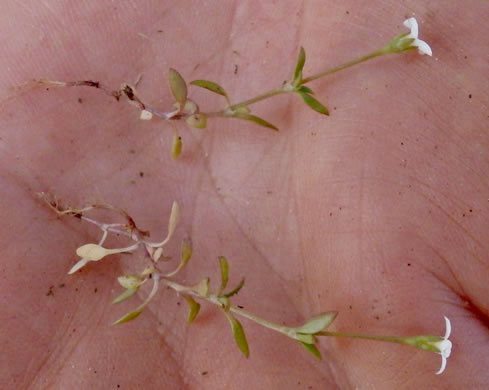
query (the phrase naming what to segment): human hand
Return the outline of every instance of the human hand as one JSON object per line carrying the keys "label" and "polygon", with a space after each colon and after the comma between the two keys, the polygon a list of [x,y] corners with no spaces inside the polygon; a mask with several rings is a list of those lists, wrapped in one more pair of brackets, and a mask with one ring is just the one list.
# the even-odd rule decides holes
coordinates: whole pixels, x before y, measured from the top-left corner
{"label": "human hand", "polygon": [[[122,2],[110,8],[91,1],[77,6],[36,2],[12,3],[3,12],[3,63],[0,156],[3,194],[1,202],[2,279],[2,388],[112,388],[353,389],[483,389],[488,381],[487,318],[487,167],[487,81],[482,71],[481,46],[472,36],[484,36],[487,7],[475,2],[458,11],[456,6],[386,3],[380,13],[353,0],[302,7],[295,3],[246,2],[227,7],[190,2],[174,6],[157,2],[137,6]],[[115,308],[108,303],[120,292],[115,276],[138,271],[136,256],[120,256],[87,266],[79,275],[65,275],[76,259],[74,248],[98,238],[96,231],[73,220],[58,220],[34,195],[43,190],[76,207],[100,200],[123,208],[156,238],[164,234],[171,201],[180,201],[183,213],[179,234],[191,234],[195,254],[181,278],[191,284],[206,276],[218,280],[216,256],[228,256],[233,282],[245,275],[247,281],[236,302],[268,319],[294,325],[321,311],[339,310],[333,329],[385,335],[443,334],[443,314],[452,319],[454,352],[443,375],[435,376],[440,357],[397,345],[340,339],[321,339],[322,361],[317,361],[289,339],[242,320],[252,352],[247,361],[236,348],[228,325],[216,309],[204,306],[194,325],[186,325],[184,301],[165,289],[136,321],[119,327],[108,326],[134,303]],[[206,130],[180,129],[185,148],[179,162],[168,155],[173,129],[164,121],[140,122],[137,110],[91,89],[37,89],[15,94],[7,88],[40,77],[63,80],[94,79],[115,87],[143,75],[138,91],[161,108],[171,104],[166,77],[169,66],[177,69],[189,80],[202,77],[220,82],[237,101],[274,87],[291,74],[299,45],[307,49],[306,71],[310,73],[380,47],[399,31],[401,21],[413,11],[420,17],[422,37],[434,47],[434,58],[419,57],[414,53],[383,57],[313,84],[317,97],[331,108],[329,119],[313,112],[294,96],[280,96],[256,106],[255,112],[280,127],[279,134],[236,120],[210,120]],[[222,102],[205,91],[190,90],[203,109],[212,109]],[[167,254],[177,254],[177,242]]]}

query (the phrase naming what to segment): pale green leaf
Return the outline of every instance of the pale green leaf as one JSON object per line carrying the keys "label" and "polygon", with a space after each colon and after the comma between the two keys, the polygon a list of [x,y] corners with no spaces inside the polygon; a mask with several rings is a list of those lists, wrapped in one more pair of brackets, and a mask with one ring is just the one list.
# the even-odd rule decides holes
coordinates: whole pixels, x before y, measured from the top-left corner
{"label": "pale green leaf", "polygon": [[80,246],[82,247],[77,248],[76,253],[77,255],[90,261],[97,261],[101,259],[110,253],[110,251],[103,247],[97,244],[90,243]]}
{"label": "pale green leaf", "polygon": [[172,158],[176,160],[177,159],[178,159],[181,153],[183,144],[182,143],[182,137],[177,134],[174,134],[172,144]]}
{"label": "pale green leaf", "polygon": [[227,297],[228,298],[233,296],[237,294],[241,289],[244,286],[245,282],[245,278],[242,278],[242,279],[239,284],[238,284],[236,288],[227,293],[222,295],[223,297]]}
{"label": "pale green leaf", "polygon": [[330,312],[322,313],[309,319],[305,324],[299,327],[294,329],[296,332],[304,334],[314,334],[321,331],[325,330],[335,319],[338,313],[339,312],[332,311]]}
{"label": "pale green leaf", "polygon": [[142,310],[136,310],[132,312],[130,312],[126,314],[118,320],[112,323],[112,325],[117,325],[131,321],[138,317],[142,312]]}
{"label": "pale green leaf", "polygon": [[313,335],[309,334],[305,334],[297,333],[295,336],[296,339],[304,343],[309,344],[313,344],[316,342],[316,338]]}
{"label": "pale green leaf", "polygon": [[301,47],[300,50],[295,70],[294,75],[294,81],[301,81],[302,77],[302,71],[305,63],[306,57],[305,51],[303,47]]}
{"label": "pale green leaf", "polygon": [[128,289],[134,289],[138,287],[142,284],[144,280],[141,276],[137,275],[130,274],[128,275],[123,275],[118,277],[117,279],[119,283],[123,288]]}
{"label": "pale green leaf", "polygon": [[250,121],[262,126],[278,131],[278,128],[272,124],[257,116],[245,113],[236,112],[232,117]]}
{"label": "pale green leaf", "polygon": [[214,82],[206,80],[194,80],[190,82],[190,84],[204,88],[210,91],[223,96],[226,97],[228,96],[225,90],[218,84]]}
{"label": "pale green leaf", "polygon": [[207,122],[207,115],[206,115],[202,113],[198,113],[191,115],[186,118],[185,121],[188,125],[192,127],[201,129],[206,128]]}
{"label": "pale green leaf", "polygon": [[248,359],[249,355],[249,349],[247,341],[244,330],[242,326],[239,321],[230,314],[225,315],[228,319],[230,323],[232,330],[233,335],[237,344],[239,348],[242,352]]}
{"label": "pale green leaf", "polygon": [[187,87],[185,81],[181,75],[174,69],[170,68],[169,73],[169,78],[170,88],[175,100],[183,106],[185,104],[187,97]]}
{"label": "pale green leaf", "polygon": [[181,248],[181,264],[185,265],[190,259],[192,255],[193,250],[192,245],[192,243],[190,239],[185,239],[182,241]]}
{"label": "pale green leaf", "polygon": [[209,295],[210,283],[210,279],[208,278],[204,278],[206,279],[202,279],[198,284],[193,287],[193,290],[203,297],[207,297]]}
{"label": "pale green leaf", "polygon": [[131,297],[136,293],[138,289],[136,288],[132,288],[134,289],[127,289],[120,295],[112,301],[112,304],[116,304],[122,302]]}
{"label": "pale green leaf", "polygon": [[189,310],[188,317],[187,319],[188,323],[192,323],[194,321],[200,310],[201,305],[197,302],[190,296],[188,295],[184,295],[184,296],[187,301],[189,305]]}
{"label": "pale green leaf", "polygon": [[304,348],[308,351],[318,359],[322,359],[320,352],[315,344],[308,344],[303,342],[299,342],[304,346]]}
{"label": "pale green leaf", "polygon": [[329,115],[329,112],[327,108],[323,105],[316,99],[314,97],[307,93],[299,92],[299,93],[303,99],[306,104],[315,111],[325,115]]}
{"label": "pale green leaf", "polygon": [[218,260],[219,260],[221,279],[221,283],[218,294],[219,296],[226,287],[228,282],[229,272],[229,265],[227,259],[223,256],[219,256]]}

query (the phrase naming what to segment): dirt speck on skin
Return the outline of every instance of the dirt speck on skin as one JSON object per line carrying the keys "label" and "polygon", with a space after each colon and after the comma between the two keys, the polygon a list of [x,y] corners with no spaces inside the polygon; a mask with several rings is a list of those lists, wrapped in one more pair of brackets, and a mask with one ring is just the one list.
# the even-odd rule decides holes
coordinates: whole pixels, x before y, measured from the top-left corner
{"label": "dirt speck on skin", "polygon": [[47,294],[46,292],[46,296],[54,296],[54,291],[53,293],[54,285],[51,285],[49,288]]}

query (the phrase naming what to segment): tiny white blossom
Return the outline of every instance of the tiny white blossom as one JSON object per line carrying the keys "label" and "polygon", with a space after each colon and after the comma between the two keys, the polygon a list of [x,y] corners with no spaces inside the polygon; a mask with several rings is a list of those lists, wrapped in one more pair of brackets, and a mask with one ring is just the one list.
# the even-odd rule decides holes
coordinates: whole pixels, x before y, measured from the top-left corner
{"label": "tiny white blossom", "polygon": [[440,369],[436,374],[439,375],[445,370],[447,358],[451,355],[452,342],[448,339],[451,333],[451,324],[449,319],[445,315],[444,320],[445,318],[446,328],[445,335],[441,341],[430,343],[438,349],[439,349],[439,353],[442,358],[442,363]]}
{"label": "tiny white blossom", "polygon": [[412,18],[407,19],[403,22],[404,26],[410,29],[410,33],[402,38],[405,39],[411,39],[415,40],[409,45],[412,47],[416,47],[419,53],[423,55],[425,54],[431,56],[432,56],[432,50],[428,44],[424,41],[418,39],[418,25],[417,21],[414,17],[410,17]]}

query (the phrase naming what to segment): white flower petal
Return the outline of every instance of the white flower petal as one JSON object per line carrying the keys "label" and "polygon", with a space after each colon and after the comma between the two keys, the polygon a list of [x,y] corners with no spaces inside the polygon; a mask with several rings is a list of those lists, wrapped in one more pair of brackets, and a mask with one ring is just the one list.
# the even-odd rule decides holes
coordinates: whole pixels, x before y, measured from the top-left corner
{"label": "white flower petal", "polygon": [[422,55],[427,54],[425,55],[432,56],[432,50],[430,46],[424,41],[417,39],[413,42],[413,44],[412,45],[417,47],[418,48],[418,52]]}
{"label": "white flower petal", "polygon": [[444,371],[446,367],[446,363],[447,359],[446,358],[442,356],[442,363],[440,368],[438,372],[436,372],[436,375],[439,375],[444,372]]}
{"label": "white flower petal", "polygon": [[410,29],[410,37],[417,39],[418,35],[418,25],[417,20],[413,17],[410,18],[405,20],[403,24],[404,24],[404,26]]}
{"label": "white flower petal", "polygon": [[451,333],[451,323],[449,319],[445,316],[444,317],[446,325],[446,330],[444,338],[446,340],[448,339]]}

